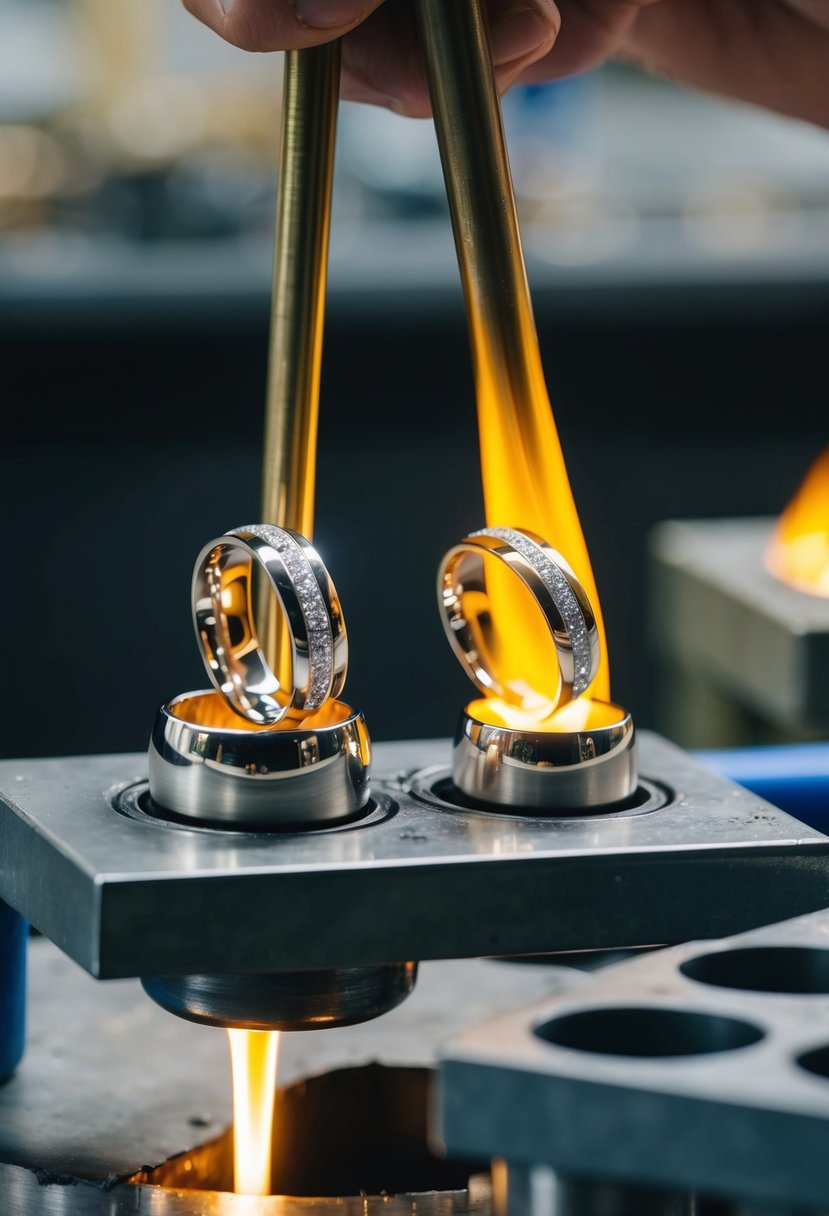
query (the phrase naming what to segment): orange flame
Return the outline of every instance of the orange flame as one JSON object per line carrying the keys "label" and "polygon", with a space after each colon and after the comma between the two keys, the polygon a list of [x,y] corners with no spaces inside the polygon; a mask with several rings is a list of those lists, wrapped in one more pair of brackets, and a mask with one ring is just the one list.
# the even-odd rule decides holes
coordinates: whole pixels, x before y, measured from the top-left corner
{"label": "orange flame", "polygon": [[[476,702],[476,714],[496,725],[552,731],[573,731],[604,722],[608,712],[594,702],[610,702],[610,677],[605,631],[594,576],[569,479],[535,338],[531,314],[527,315],[525,340],[529,372],[521,394],[506,394],[486,360],[477,369],[477,396],[481,467],[487,525],[526,528],[542,537],[563,555],[582,583],[590,599],[599,629],[600,653],[597,674],[585,695],[542,721],[492,699]],[[493,560],[487,573],[487,590],[494,620],[509,622],[491,641],[501,680],[515,691],[529,688],[546,700],[555,700],[558,669],[552,664],[550,634],[533,599],[510,570]],[[531,698],[525,697],[526,708],[531,709]],[[614,708],[616,721],[621,712]]]}
{"label": "orange flame", "polygon": [[813,465],[796,494],[781,516],[769,547],[766,559],[768,570],[778,578],[810,594],[829,597],[829,447]]}
{"label": "orange flame", "polygon": [[520,730],[555,733],[573,733],[590,729],[595,730],[618,723],[625,712],[614,704],[592,699],[584,695],[559,708],[549,717],[541,721],[534,715],[504,701],[493,697],[472,701],[467,708],[475,719],[492,726]]}
{"label": "orange flame", "polygon": [[229,1029],[233,1092],[234,1190],[239,1194],[268,1195],[271,1189],[271,1163],[273,1116],[280,1033]]}
{"label": "orange flame", "polygon": [[[539,360],[522,395],[506,399],[499,386],[479,369],[478,408],[481,465],[487,525],[526,528],[541,536],[564,556],[576,573],[589,595],[599,626],[601,652],[597,674],[588,693],[606,702],[610,699],[609,664],[600,604],[587,548],[568,477],[564,457]],[[493,561],[486,579],[494,616],[510,623],[499,639],[498,669],[504,682],[517,688],[531,673],[533,686],[545,696],[554,694],[555,676],[550,676],[550,640],[539,613],[512,573]],[[528,334],[528,349],[535,349]]]}

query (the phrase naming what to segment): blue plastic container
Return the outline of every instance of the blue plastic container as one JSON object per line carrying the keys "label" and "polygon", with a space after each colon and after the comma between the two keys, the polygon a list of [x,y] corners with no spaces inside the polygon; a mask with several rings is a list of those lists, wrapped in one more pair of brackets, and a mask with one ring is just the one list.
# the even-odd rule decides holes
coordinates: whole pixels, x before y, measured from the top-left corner
{"label": "blue plastic container", "polygon": [[25,1035],[26,958],[28,932],[28,926],[21,916],[4,903],[0,902],[0,1081],[5,1080],[16,1067],[23,1054]]}

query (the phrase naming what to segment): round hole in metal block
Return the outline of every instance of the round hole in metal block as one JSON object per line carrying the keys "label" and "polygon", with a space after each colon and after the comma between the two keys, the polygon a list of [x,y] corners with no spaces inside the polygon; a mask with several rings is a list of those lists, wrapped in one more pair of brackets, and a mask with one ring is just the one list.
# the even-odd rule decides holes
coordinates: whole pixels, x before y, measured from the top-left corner
{"label": "round hole in metal block", "polygon": [[829,950],[815,947],[759,946],[713,952],[686,960],[680,967],[680,971],[687,977],[699,983],[721,988],[762,993],[802,995],[829,995]]}
{"label": "round hole in metal block", "polygon": [[797,1065],[802,1069],[816,1076],[829,1080],[829,1044],[825,1046],[811,1050],[799,1056],[796,1061]]}
{"label": "round hole in metal block", "polygon": [[511,818],[532,822],[570,821],[588,818],[598,820],[619,818],[651,813],[668,805],[673,801],[673,793],[660,783],[642,777],[633,796],[625,802],[604,810],[599,808],[568,815],[560,810],[553,815],[531,814],[526,809],[479,803],[469,797],[455,786],[450,768],[442,766],[418,771],[403,778],[404,788],[416,798],[444,810],[472,812],[476,814]]}
{"label": "round hole in metal block", "polygon": [[746,1047],[761,1041],[765,1034],[760,1028],[746,1021],[721,1015],[678,1009],[647,1007],[611,1007],[585,1010],[560,1016],[537,1027],[535,1033],[543,1040],[554,1045],[594,1054],[644,1058],[679,1057],[718,1053]]}
{"label": "round hole in metal block", "polygon": [[[178,1216],[185,1211],[207,1211],[226,1216],[266,1216],[401,1216],[451,1216],[469,1212],[467,1188],[481,1165],[436,1156],[428,1141],[428,1113],[433,1101],[434,1074],[426,1068],[369,1065],[339,1069],[280,1087],[275,1096],[272,1189],[278,1199],[232,1196],[233,1172],[231,1133],[134,1176],[129,1182],[154,1186],[145,1202],[156,1216]],[[202,1203],[182,1204],[181,1190],[197,1190],[203,1193]]]}

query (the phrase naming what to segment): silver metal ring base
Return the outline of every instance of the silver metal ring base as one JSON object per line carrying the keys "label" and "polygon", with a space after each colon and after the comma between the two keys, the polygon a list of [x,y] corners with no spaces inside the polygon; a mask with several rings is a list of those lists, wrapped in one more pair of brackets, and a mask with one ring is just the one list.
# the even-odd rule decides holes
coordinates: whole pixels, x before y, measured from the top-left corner
{"label": "silver metal ring base", "polygon": [[152,801],[159,807],[201,824],[269,831],[328,825],[352,818],[368,805],[370,796],[370,741],[363,713],[340,701],[331,701],[316,714],[297,724],[262,729],[233,713],[220,693],[211,690],[184,694],[158,709],[149,748],[149,779]]}
{"label": "silver metal ring base", "polygon": [[351,1025],[373,1019],[399,1005],[413,990],[417,973],[417,963],[405,962],[372,966],[244,975],[205,975],[142,978],[141,983],[148,995],[165,1010],[185,1019],[206,1025],[257,1030],[301,1031]]}
{"label": "silver metal ring base", "polygon": [[509,812],[560,815],[593,814],[633,798],[638,786],[638,768],[634,726],[630,713],[618,707],[606,706],[607,723],[567,732],[548,732],[534,728],[518,729],[502,725],[491,725],[475,715],[475,702],[464,710],[456,734],[453,757],[453,782],[471,800]]}

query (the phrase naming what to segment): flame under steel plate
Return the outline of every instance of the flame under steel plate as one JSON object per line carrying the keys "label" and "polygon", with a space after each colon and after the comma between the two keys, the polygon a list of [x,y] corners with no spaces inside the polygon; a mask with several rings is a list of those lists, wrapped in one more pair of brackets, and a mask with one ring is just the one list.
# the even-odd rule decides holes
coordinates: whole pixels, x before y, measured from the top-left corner
{"label": "flame under steel plate", "polygon": [[446,807],[413,792],[406,778],[417,770],[450,765],[450,744],[444,740],[389,743],[375,747],[373,788],[380,807],[362,821],[326,831],[265,835],[183,827],[125,813],[147,777],[144,755],[114,755],[3,762],[0,766],[0,895],[90,973],[100,978],[201,973],[231,974],[418,960],[610,948],[722,936],[823,907],[829,887],[829,838],[706,770],[677,748],[650,734],[640,736],[640,765],[644,780],[667,794],[629,812],[550,820]]}
{"label": "flame under steel plate", "polygon": [[[30,949],[28,1046],[21,1067],[0,1089],[0,1211],[3,1216],[128,1216],[304,1216],[413,1216],[413,1201],[421,1216],[489,1215],[458,1192],[424,1196],[308,1198],[236,1196],[222,1191],[183,1189],[172,1180],[178,1168],[186,1175],[189,1161],[201,1187],[214,1187],[217,1183],[200,1173],[225,1147],[231,1116],[230,1070],[224,1033],[170,1016],[144,996],[135,980],[97,984],[44,939],[34,939]],[[481,959],[424,964],[415,994],[391,1014],[370,1023],[318,1033],[285,1035],[280,1046],[280,1088],[301,1091],[307,1079],[334,1080],[334,1093],[343,1093],[343,1074],[419,1072],[432,1067],[441,1043],[475,1021],[572,987],[589,987],[592,977],[567,966],[523,966]],[[359,1083],[339,1105],[346,1109],[350,1127],[365,1127],[366,1109]],[[319,1112],[306,1112],[301,1102],[293,1108],[292,1135]],[[301,1150],[293,1139],[294,1155],[310,1173],[315,1161],[313,1146]],[[163,1185],[128,1185],[123,1179],[148,1171]],[[277,1125],[277,1141],[287,1133]]]}

